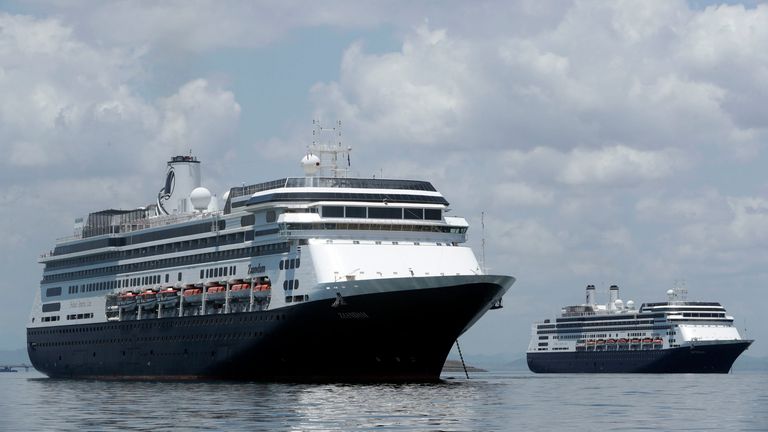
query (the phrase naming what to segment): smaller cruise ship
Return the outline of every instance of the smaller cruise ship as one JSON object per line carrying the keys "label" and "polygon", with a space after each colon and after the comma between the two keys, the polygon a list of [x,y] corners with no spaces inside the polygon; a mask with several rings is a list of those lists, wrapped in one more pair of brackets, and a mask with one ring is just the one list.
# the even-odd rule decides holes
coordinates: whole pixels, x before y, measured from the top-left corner
{"label": "smaller cruise ship", "polygon": [[612,285],[609,290],[609,303],[602,305],[595,302],[595,285],[588,285],[586,289],[586,304],[563,307],[560,317],[533,323],[532,336],[527,352],[527,362],[530,370],[536,373],[728,373],[737,357],[754,342],[742,338],[734,324],[734,320],[720,303],[712,302],[687,301],[687,290],[679,287],[667,291],[667,302],[643,303],[638,310],[632,300],[625,303],[620,299],[618,285]]}

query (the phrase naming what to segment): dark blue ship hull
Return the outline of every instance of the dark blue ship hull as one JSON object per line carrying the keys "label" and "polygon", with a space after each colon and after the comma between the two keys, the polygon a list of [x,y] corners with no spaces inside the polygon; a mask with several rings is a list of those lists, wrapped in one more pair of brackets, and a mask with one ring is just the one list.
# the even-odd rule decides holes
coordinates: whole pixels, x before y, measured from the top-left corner
{"label": "dark blue ship hull", "polygon": [[508,277],[509,283],[473,283],[438,288],[368,294],[344,297],[343,305],[333,299],[313,301],[269,311],[127,321],[33,329],[28,329],[28,352],[34,367],[50,377],[80,377],[122,379],[197,379],[201,378],[276,381],[436,381],[451,347],[459,335],[475,322],[506,290],[514,279]]}
{"label": "dark blue ship hull", "polygon": [[594,351],[527,353],[527,362],[530,370],[537,373],[728,373],[737,357],[753,342],[749,340],[744,340],[724,343],[697,345],[693,347],[680,347],[656,350]]}

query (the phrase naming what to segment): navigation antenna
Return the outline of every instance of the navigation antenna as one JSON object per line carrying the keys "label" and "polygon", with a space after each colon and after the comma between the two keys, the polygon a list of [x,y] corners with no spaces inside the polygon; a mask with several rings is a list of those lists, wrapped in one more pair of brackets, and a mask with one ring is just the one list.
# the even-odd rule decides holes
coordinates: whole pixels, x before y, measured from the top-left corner
{"label": "navigation antenna", "polygon": [[323,127],[320,120],[313,120],[313,138],[311,146],[308,149],[308,153],[316,156],[320,159],[319,176],[340,178],[347,177],[351,166],[350,155],[352,148],[343,146],[342,141],[342,125],[341,121],[337,121],[333,127]]}

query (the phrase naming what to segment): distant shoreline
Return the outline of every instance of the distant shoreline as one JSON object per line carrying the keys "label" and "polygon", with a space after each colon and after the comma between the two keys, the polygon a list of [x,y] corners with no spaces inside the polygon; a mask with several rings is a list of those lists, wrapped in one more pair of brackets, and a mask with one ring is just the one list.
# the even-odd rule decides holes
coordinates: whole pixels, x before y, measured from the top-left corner
{"label": "distant shoreline", "polygon": [[[464,368],[462,365],[461,361],[457,360],[448,359],[445,363],[442,370],[444,372],[464,372]],[[466,365],[467,372],[488,372],[488,370],[473,366],[470,365]]]}

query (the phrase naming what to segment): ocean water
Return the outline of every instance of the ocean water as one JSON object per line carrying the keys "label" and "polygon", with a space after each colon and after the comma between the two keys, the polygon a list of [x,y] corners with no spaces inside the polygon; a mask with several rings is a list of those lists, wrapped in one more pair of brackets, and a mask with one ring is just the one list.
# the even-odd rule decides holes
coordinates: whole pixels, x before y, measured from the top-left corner
{"label": "ocean water", "polygon": [[179,431],[210,430],[233,431],[484,431],[547,430],[592,431],[633,430],[696,431],[715,430],[768,431],[768,374],[743,372],[724,375],[536,375],[526,372],[476,372],[467,381],[462,374],[445,374],[443,382],[436,384],[393,384],[371,385],[334,384],[282,384],[211,382],[123,382],[48,379],[36,372],[0,373],[0,431]]}

